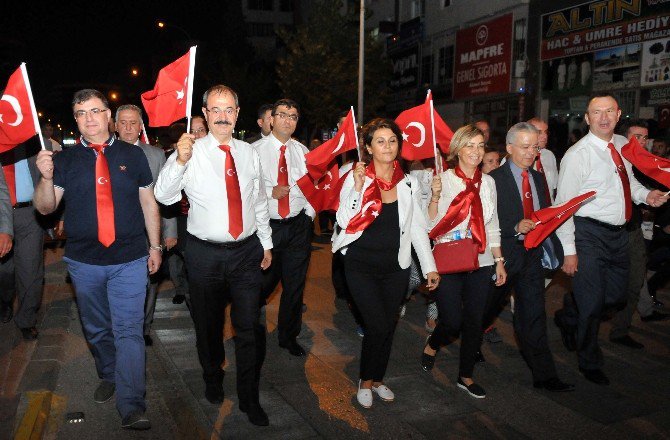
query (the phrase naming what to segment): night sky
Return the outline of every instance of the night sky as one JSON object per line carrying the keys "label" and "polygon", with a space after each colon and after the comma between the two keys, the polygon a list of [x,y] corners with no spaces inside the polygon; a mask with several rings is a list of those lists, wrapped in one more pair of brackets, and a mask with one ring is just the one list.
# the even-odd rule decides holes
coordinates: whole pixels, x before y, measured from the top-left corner
{"label": "night sky", "polygon": [[[26,62],[37,108],[55,123],[74,128],[70,105],[73,92],[82,88],[96,88],[107,94],[115,90],[120,96],[116,103],[110,102],[112,109],[121,104],[130,103],[141,105],[139,94],[153,87],[158,70],[185,53],[192,44],[198,44],[194,98],[194,115],[199,111],[200,96],[204,90],[215,82],[226,82],[226,75],[219,62],[220,54],[225,53],[232,59],[248,59],[250,51],[244,40],[244,25],[238,1],[212,1],[194,0],[176,5],[171,2],[77,1],[64,2],[18,1],[11,5],[3,5],[0,11],[0,86],[4,87],[8,77],[22,62]],[[171,26],[161,30],[156,25],[158,18],[181,27],[185,33]],[[243,118],[248,121],[255,120],[255,108],[243,108]],[[131,70],[135,66],[140,72],[139,77],[132,77]]]}

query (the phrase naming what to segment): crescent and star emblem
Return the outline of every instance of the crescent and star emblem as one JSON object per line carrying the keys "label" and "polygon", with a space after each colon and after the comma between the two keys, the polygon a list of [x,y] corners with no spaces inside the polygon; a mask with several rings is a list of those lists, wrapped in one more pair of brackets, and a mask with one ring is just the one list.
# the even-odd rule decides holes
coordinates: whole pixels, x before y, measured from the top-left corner
{"label": "crescent and star emblem", "polygon": [[339,140],[337,147],[333,150],[331,154],[334,153],[335,153],[341,149],[345,141],[345,139],[346,133],[342,133],[342,134]]}
{"label": "crescent and star emblem", "polygon": [[[329,171],[327,171],[325,175],[326,176],[328,176],[328,181],[332,181],[332,173]],[[318,181],[314,181],[314,185],[315,189],[319,190]],[[325,190],[330,188],[330,186],[331,185],[327,184],[322,188]],[[327,179],[323,179],[325,184],[325,180]]]}
{"label": "crescent and star emblem", "polygon": [[280,173],[282,174],[286,173],[286,169],[284,167],[280,167],[279,170]]}
{"label": "crescent and star emblem", "polygon": [[524,196],[526,197],[524,198],[530,199],[532,196],[531,192],[526,192]]}
{"label": "crescent and star emblem", "polygon": [[99,177],[97,180],[98,184],[103,185],[107,183],[108,181],[109,180],[103,177]]}
{"label": "crescent and star emblem", "polygon": [[[361,213],[361,217],[365,217],[365,214],[369,207],[375,203],[374,201],[368,201],[363,207]],[[373,216],[375,211],[374,212],[373,210]],[[378,213],[377,214],[378,216]]]}
{"label": "crescent and star emblem", "polygon": [[226,170],[226,174],[231,177],[234,176],[235,172],[234,172],[231,167],[231,169]]}
{"label": "crescent and star emblem", "polygon": [[[406,130],[410,127],[415,127],[419,130],[420,134],[420,139],[418,143],[416,143],[410,142],[417,148],[418,148],[422,147],[425,141],[426,137],[425,129],[424,125],[418,122],[413,121],[408,124],[407,123]],[[403,131],[403,140],[408,140],[409,136],[405,133]]]}
{"label": "crescent and star emblem", "polygon": [[[16,114],[16,120],[12,123],[7,123],[8,125],[13,126],[18,126],[23,120],[23,116],[21,110],[20,104],[17,98],[13,97],[15,96],[4,94],[0,100],[1,101],[5,101],[9,103]],[[0,122],[5,123],[2,118],[2,114],[0,114]]]}

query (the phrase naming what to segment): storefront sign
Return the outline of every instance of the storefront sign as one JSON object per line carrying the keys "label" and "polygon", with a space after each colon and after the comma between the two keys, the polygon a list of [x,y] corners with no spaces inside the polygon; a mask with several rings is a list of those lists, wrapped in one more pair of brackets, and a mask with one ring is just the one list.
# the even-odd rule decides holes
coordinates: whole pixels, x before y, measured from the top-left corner
{"label": "storefront sign", "polygon": [[542,36],[541,59],[548,60],[592,52],[613,47],[670,37],[670,0],[598,0],[542,15]]}
{"label": "storefront sign", "polygon": [[507,14],[491,21],[458,31],[456,39],[455,69],[454,76],[454,99],[461,99],[509,92],[510,88],[512,50],[513,22],[513,14]]}

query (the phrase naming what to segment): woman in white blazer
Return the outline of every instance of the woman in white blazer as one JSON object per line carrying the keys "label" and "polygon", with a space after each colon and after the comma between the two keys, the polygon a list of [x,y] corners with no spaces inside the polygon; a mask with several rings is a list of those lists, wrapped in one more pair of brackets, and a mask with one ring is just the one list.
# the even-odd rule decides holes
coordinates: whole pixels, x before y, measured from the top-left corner
{"label": "woman in white blazer", "polygon": [[473,125],[468,125],[456,130],[450,144],[449,160],[451,168],[434,177],[431,189],[432,194],[428,207],[428,216],[431,222],[431,234],[437,244],[470,238],[478,253],[478,268],[474,270],[443,274],[439,288],[434,293],[439,312],[438,325],[425,344],[422,360],[422,368],[429,372],[434,364],[435,356],[440,347],[450,343],[461,336],[459,371],[457,386],[477,398],[484,398],[486,394],[483,388],[472,380],[475,359],[482,337],[482,320],[493,277],[496,285],[502,285],[507,278],[500,243],[500,231],[497,210],[497,197],[495,183],[491,177],[481,172],[480,166],[485,152],[484,136],[482,131]]}
{"label": "woman in white blazer", "polygon": [[414,246],[423,272],[427,276],[429,289],[435,289],[439,281],[427,233],[427,221],[420,207],[421,191],[417,180],[404,174],[397,159],[401,148],[402,134],[395,122],[385,119],[374,119],[362,128],[362,137],[365,145],[362,152],[362,162],[358,162],[344,183],[340,195],[340,203],[336,216],[340,230],[333,239],[333,252],[340,252],[343,256],[347,284],[363,319],[365,332],[362,344],[357,400],[361,406],[368,408],[372,405],[373,391],[384,401],[394,401],[394,393],[382,382],[388,362],[400,305],[408,285],[412,246]]}

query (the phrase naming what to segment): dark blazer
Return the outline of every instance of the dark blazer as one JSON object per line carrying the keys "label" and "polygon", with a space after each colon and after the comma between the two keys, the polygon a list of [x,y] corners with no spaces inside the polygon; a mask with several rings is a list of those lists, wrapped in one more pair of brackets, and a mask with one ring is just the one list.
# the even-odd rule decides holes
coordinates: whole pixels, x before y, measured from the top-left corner
{"label": "dark blazer", "polygon": [[[497,210],[501,231],[501,243],[503,255],[507,261],[508,271],[516,269],[517,264],[522,264],[525,248],[516,235],[515,227],[523,217],[523,205],[519,191],[510,167],[511,160],[508,160],[497,169],[489,173],[496,183],[497,199]],[[540,197],[539,204],[541,209],[550,206],[550,201],[546,199],[545,181],[539,172],[529,168],[529,172],[532,177],[536,189]],[[563,262],[563,250],[559,240],[554,231],[549,237],[550,238],[561,267]],[[543,255],[538,251],[539,258]],[[540,246],[536,250],[541,251]]]}

